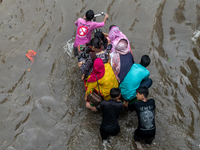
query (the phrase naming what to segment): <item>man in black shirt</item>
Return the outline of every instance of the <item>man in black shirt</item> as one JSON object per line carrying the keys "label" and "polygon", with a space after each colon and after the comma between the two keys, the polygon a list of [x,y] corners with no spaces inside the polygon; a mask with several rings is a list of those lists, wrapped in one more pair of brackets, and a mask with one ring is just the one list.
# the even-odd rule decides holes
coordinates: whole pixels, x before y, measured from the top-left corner
{"label": "man in black shirt", "polygon": [[149,99],[147,100],[148,93],[148,88],[146,87],[139,87],[136,91],[137,95],[136,96],[138,101],[134,102],[135,103],[129,104],[125,103],[124,106],[129,108],[130,110],[134,110],[137,112],[138,120],[138,126],[134,133],[134,139],[137,145],[138,147],[138,145],[142,146],[139,143],[139,141],[143,141],[147,144],[151,144],[153,139],[155,138],[155,103],[154,99]]}
{"label": "man in black shirt", "polygon": [[123,108],[123,105],[120,99],[119,99],[121,96],[121,92],[119,88],[112,88],[110,92],[111,98],[110,100],[106,101],[105,100],[101,102],[100,109],[96,108],[97,107],[92,107],[89,102],[87,104],[86,102],[86,107],[87,107],[94,111],[101,110],[103,115],[102,123],[100,127],[100,133],[103,141],[104,140],[108,139],[109,136],[116,136],[120,131],[120,127],[118,121],[120,113]]}

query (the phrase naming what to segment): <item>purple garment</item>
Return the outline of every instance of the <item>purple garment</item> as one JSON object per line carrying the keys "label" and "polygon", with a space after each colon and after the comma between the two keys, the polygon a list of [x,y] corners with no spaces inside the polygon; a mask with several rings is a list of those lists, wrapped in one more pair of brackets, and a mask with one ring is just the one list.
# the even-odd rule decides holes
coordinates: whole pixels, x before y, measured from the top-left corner
{"label": "purple garment", "polygon": [[127,37],[121,32],[117,26],[114,26],[110,29],[109,34],[108,36],[112,45],[112,47],[111,52],[115,51],[115,47],[121,39],[126,39],[128,42],[128,49],[130,52],[130,43]]}

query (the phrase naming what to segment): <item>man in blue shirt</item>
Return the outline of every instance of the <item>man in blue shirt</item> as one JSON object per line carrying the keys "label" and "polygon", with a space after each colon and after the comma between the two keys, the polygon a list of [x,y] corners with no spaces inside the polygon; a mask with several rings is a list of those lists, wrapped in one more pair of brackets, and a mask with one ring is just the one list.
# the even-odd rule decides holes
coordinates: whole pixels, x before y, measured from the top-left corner
{"label": "man in blue shirt", "polygon": [[137,89],[141,86],[145,86],[149,88],[152,84],[152,80],[149,77],[150,73],[146,68],[150,63],[151,61],[148,55],[144,55],[141,57],[141,61],[140,64],[138,64],[134,63],[131,68],[127,75],[126,75],[124,79],[120,85],[119,87],[121,91],[122,96],[125,100],[129,101],[135,98],[136,96],[136,89]]}

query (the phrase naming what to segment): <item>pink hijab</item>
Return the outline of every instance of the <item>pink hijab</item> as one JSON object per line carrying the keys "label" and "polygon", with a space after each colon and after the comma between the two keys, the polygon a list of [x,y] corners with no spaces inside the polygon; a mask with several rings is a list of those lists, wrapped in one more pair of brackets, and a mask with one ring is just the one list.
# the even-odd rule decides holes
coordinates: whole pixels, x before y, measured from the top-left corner
{"label": "pink hijab", "polygon": [[118,81],[119,83],[120,81],[118,77],[118,75],[120,72],[121,63],[120,62],[120,55],[124,55],[130,52],[128,48],[128,45],[126,41],[122,40],[120,41],[119,41],[117,45],[115,47],[115,51],[114,51],[112,56],[111,59],[111,65],[115,75]]}
{"label": "pink hijab", "polygon": [[128,49],[130,52],[130,43],[128,39],[119,29],[119,28],[120,27],[114,26],[110,29],[109,34],[108,36],[111,42],[112,46],[111,52],[115,51],[115,47],[121,39],[126,39],[128,42]]}
{"label": "pink hijab", "polygon": [[90,82],[94,82],[98,81],[96,79],[96,75],[98,80],[102,78],[103,77],[105,73],[105,69],[103,61],[101,58],[96,58],[98,59],[95,59],[93,66],[93,70],[90,75],[90,78],[86,81]]}

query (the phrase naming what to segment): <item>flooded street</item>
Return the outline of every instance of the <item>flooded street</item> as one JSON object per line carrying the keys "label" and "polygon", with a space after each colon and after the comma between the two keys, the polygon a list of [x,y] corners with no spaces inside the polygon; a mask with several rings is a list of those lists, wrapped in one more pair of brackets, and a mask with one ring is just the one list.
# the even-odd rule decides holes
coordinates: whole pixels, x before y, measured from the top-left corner
{"label": "flooded street", "polygon": [[[89,110],[85,107],[84,96],[85,89],[81,77],[81,72],[77,65],[77,59],[73,55],[73,44],[75,36],[76,27],[74,23],[78,18],[83,16],[88,9],[93,9],[95,13],[105,12],[109,15],[109,19],[106,23],[105,27],[102,28],[103,32],[108,32],[110,25],[117,25],[122,32],[126,35],[130,42],[135,61],[139,63],[141,56],[145,54],[149,55],[151,59],[151,63],[148,68],[153,84],[149,90],[150,92],[149,98],[154,98],[156,103],[156,136],[149,150],[200,150],[200,144],[200,37],[195,40],[191,40],[196,30],[200,30],[200,0],[128,0],[124,1],[118,0],[104,0],[98,1],[84,0],[4,0],[0,4],[0,100],[0,150],[91,150],[112,149],[119,150],[123,149],[128,150],[137,150],[133,137],[134,130],[137,128],[137,117],[135,112],[128,111],[120,116],[119,124],[121,128],[120,134],[116,137],[111,137],[111,144],[103,144],[100,137],[99,129],[102,118],[101,113],[95,113]],[[37,52],[35,59],[33,63],[25,56],[28,50],[33,50]],[[104,17],[99,17],[96,21],[102,21]]]}

